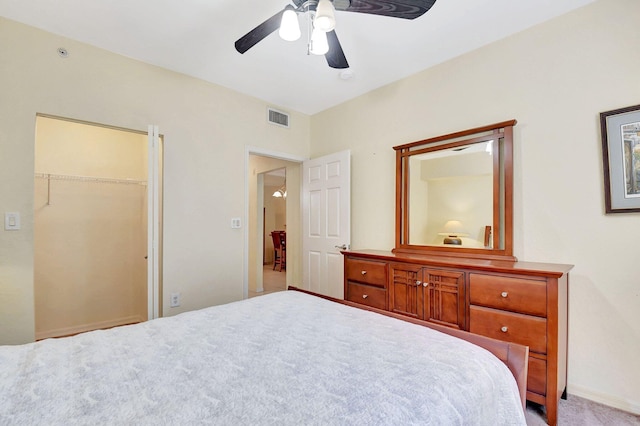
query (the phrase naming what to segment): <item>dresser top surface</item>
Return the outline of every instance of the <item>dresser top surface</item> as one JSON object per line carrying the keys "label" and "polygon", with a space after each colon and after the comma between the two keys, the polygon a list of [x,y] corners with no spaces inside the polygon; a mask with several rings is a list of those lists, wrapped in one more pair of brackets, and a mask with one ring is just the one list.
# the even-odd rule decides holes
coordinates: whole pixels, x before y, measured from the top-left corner
{"label": "dresser top surface", "polygon": [[535,275],[544,276],[559,277],[573,269],[573,265],[567,264],[546,263],[483,259],[479,259],[455,256],[449,256],[403,253],[395,253],[390,251],[365,249],[363,250],[357,250],[341,251],[345,256],[349,256],[379,260],[421,264],[431,266],[461,268],[465,268],[485,271]]}

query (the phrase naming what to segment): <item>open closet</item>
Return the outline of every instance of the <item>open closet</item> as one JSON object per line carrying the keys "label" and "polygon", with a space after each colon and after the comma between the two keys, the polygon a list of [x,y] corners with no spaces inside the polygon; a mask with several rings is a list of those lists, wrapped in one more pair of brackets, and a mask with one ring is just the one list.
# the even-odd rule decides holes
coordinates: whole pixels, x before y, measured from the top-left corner
{"label": "open closet", "polygon": [[148,197],[147,192],[148,146],[146,133],[130,131],[38,115],[36,128],[34,220],[35,224],[34,251],[34,278],[36,339],[68,335],[91,330],[144,321],[148,318],[147,283],[147,249]]}

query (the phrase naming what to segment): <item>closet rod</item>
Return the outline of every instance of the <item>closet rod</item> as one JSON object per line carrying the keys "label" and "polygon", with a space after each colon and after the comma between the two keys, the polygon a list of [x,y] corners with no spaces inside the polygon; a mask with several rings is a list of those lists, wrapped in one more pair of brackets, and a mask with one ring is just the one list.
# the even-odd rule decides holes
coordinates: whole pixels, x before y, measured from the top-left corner
{"label": "closet rod", "polygon": [[147,182],[142,180],[109,178],[85,176],[64,175],[58,174],[39,173],[35,173],[35,178],[47,179],[47,205],[51,205],[51,180],[70,181],[88,182],[97,183],[124,184],[130,185],[133,184],[146,186]]}
{"label": "closet rod", "polygon": [[83,176],[65,175],[57,174],[39,173],[35,173],[35,177],[49,180],[77,181],[88,182],[102,183],[125,184],[134,184],[146,186],[147,182],[144,180],[126,179],[109,178],[99,177]]}

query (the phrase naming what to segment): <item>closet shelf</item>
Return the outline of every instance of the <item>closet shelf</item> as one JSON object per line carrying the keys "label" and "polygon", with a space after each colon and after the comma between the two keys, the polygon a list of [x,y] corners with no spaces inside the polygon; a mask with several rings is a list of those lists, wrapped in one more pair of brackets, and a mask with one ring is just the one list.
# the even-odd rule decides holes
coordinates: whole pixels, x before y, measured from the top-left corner
{"label": "closet shelf", "polygon": [[89,182],[100,183],[123,184],[133,184],[146,186],[147,182],[146,180],[125,179],[111,178],[101,177],[83,176],[67,175],[57,174],[39,173],[35,173],[35,178],[51,180],[72,181]]}

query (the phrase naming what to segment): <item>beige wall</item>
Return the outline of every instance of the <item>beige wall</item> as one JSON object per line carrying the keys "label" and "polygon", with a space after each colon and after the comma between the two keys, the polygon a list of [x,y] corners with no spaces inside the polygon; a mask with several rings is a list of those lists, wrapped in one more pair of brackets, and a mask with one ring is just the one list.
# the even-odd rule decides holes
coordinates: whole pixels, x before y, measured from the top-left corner
{"label": "beige wall", "polygon": [[352,154],[352,244],[353,248],[391,249],[394,243],[394,153],[392,146],[515,118],[519,121],[515,128],[515,255],[521,260],[575,264],[570,276],[569,392],[640,413],[640,369],[637,358],[640,348],[640,284],[637,265],[640,236],[639,214],[604,215],[603,184],[599,112],[640,103],[640,56],[637,52],[640,45],[640,3],[636,0],[603,0],[362,96],[312,117],[312,157],[349,148]]}
{"label": "beige wall", "polygon": [[[22,230],[0,232],[0,344],[12,344],[32,341],[34,337],[34,248],[33,244],[34,156],[35,119],[37,112],[138,130],[147,131],[147,124],[157,124],[164,137],[164,201],[163,308],[166,315],[241,299],[243,295],[244,229],[230,228],[231,217],[245,217],[245,154],[247,145],[283,152],[303,158],[309,153],[309,116],[291,112],[291,127],[287,129],[267,123],[264,102],[215,85],[174,73],[4,19],[0,19],[0,78],[0,212],[21,212]],[[181,292],[181,308],[169,308],[168,299],[172,292]],[[63,45],[70,52],[67,58],[60,58],[55,50]]]}
{"label": "beige wall", "polygon": [[[34,208],[34,287],[36,338],[40,339],[147,320],[146,248],[147,244],[146,185],[123,183],[100,183],[91,181],[46,179],[36,177]],[[39,173],[69,176],[90,176],[113,179],[129,179],[140,182],[147,182],[147,135],[44,117],[37,117],[35,171]]]}

